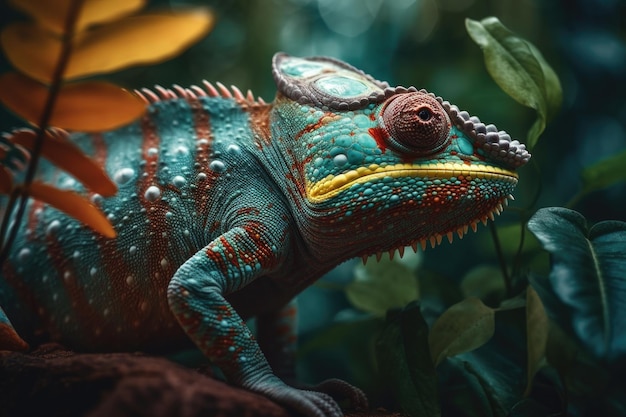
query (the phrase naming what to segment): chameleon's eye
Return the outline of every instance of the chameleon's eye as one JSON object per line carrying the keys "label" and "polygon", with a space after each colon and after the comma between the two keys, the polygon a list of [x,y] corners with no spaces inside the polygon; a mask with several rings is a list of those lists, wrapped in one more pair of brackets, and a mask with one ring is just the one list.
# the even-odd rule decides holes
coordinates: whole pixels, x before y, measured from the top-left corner
{"label": "chameleon's eye", "polygon": [[447,145],[449,132],[451,123],[447,114],[443,108],[433,96],[419,92],[401,94],[391,97],[385,105],[381,114],[382,124],[389,136],[388,140],[390,145],[401,151],[416,155],[428,155],[439,151]]}

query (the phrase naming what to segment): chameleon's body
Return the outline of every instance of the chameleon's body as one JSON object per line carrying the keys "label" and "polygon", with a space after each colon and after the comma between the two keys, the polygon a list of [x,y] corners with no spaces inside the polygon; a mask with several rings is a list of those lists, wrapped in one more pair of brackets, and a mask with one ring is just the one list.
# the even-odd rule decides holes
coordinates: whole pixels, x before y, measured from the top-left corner
{"label": "chameleon's body", "polygon": [[[289,300],[334,266],[347,259],[398,249],[459,234],[500,210],[518,180],[514,170],[530,158],[522,145],[427,92],[401,88],[392,89],[341,62],[319,58],[304,60],[278,54],[274,60],[274,74],[280,91],[271,105],[222,88],[159,90],[159,96],[145,89],[141,94],[150,104],[147,115],[129,126],[99,135],[73,134],[75,142],[104,165],[120,189],[112,198],[90,197],[109,217],[117,232],[115,240],[102,237],[70,218],[38,202],[30,202],[21,233],[0,273],[0,348],[15,348],[54,339],[78,350],[174,350],[192,340],[231,382],[262,393],[311,415],[340,415],[337,405],[325,394],[288,387],[272,373],[266,360],[242,319],[259,315],[262,347],[289,346],[293,311]],[[41,177],[61,187],[82,190],[71,177],[48,166]],[[352,391],[357,399],[362,398],[357,390],[337,382],[326,387]],[[280,369],[281,355],[267,355],[271,364]],[[267,326],[273,320],[282,326]]]}

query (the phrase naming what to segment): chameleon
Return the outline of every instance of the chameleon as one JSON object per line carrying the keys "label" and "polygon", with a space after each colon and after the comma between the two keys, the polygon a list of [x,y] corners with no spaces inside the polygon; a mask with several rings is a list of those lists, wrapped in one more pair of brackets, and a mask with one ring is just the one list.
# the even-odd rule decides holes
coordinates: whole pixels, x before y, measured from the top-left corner
{"label": "chameleon", "polygon": [[[231,384],[256,392],[309,417],[337,417],[343,415],[336,398],[345,396],[358,406],[367,407],[366,395],[349,383],[334,378],[311,388],[292,385],[295,343],[296,307],[293,298],[334,267],[350,258],[402,254],[405,248],[434,247],[446,238],[451,242],[502,211],[518,181],[517,169],[527,163],[531,155],[521,142],[425,89],[393,87],[342,61],[327,57],[300,58],[277,52],[272,61],[272,73],[278,90],[272,103],[222,83],[135,90],[148,106],[145,115],[124,127],[100,133],[67,133],[73,142],[104,167],[119,189],[115,196],[105,198],[85,189],[74,178],[49,164],[40,166],[39,177],[54,185],[86,195],[107,215],[118,236],[108,239],[44,203],[30,200],[17,238],[0,273],[0,349],[18,351],[48,340],[82,351],[126,351],[169,352],[194,344]],[[259,321],[255,335],[245,323],[254,316]],[[11,143],[11,133],[2,135],[5,148]]]}

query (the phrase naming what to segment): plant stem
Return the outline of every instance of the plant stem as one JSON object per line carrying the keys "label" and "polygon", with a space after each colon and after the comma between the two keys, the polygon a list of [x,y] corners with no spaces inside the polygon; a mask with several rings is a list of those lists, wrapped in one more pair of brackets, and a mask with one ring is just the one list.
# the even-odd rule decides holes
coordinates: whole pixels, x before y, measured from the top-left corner
{"label": "plant stem", "polygon": [[[19,196],[19,198],[14,200],[13,204],[19,199],[19,206],[12,225],[11,225],[8,238],[4,242],[4,235],[1,236],[3,245],[0,251],[0,265],[3,265],[8,256],[9,250],[15,239],[23,217],[28,199],[28,191],[35,176],[43,145],[44,136],[54,109],[55,104],[63,82],[63,75],[67,66],[72,51],[74,32],[78,16],[83,4],[84,0],[74,0],[70,5],[65,21],[61,52],[54,71],[45,104],[38,124],[37,135],[31,154],[23,185],[17,188]],[[3,220],[3,224],[0,229],[5,230],[4,222],[9,222],[9,214],[13,212],[13,207],[7,207],[7,214]]]}
{"label": "plant stem", "polygon": [[507,298],[512,296],[512,287],[511,278],[508,272],[507,266],[497,232],[496,228],[493,222],[489,222],[489,227],[494,245],[500,265],[502,272],[504,282],[505,286],[505,292]]}

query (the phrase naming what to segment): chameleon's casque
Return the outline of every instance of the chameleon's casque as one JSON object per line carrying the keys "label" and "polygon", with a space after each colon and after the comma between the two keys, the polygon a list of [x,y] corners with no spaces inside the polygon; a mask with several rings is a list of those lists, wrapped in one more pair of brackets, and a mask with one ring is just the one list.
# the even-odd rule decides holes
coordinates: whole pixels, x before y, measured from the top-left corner
{"label": "chameleon's casque", "polygon": [[[90,199],[106,213],[118,233],[114,240],[99,236],[74,220],[37,201],[30,202],[19,235],[0,274],[0,349],[22,349],[49,339],[79,350],[174,350],[191,341],[222,371],[230,382],[264,394],[309,416],[341,416],[336,402],[323,392],[298,390],[283,383],[276,375],[288,373],[293,350],[295,311],[291,299],[327,271],[346,259],[440,243],[444,236],[451,240],[501,211],[517,182],[516,170],[531,158],[522,144],[431,93],[413,88],[391,87],[342,62],[319,57],[305,59],[276,54],[272,71],[278,87],[276,99],[270,104],[220,84],[137,92],[149,105],[144,117],[122,128],[99,134],[71,133],[72,140],[105,167],[120,189],[111,199],[92,194]],[[42,180],[86,194],[73,178],[49,165],[40,167]],[[5,166],[19,171],[19,148],[7,133],[0,142]],[[367,402],[359,389],[335,380],[322,388],[351,394],[352,400],[362,407]],[[242,320],[258,316],[258,344]]]}

